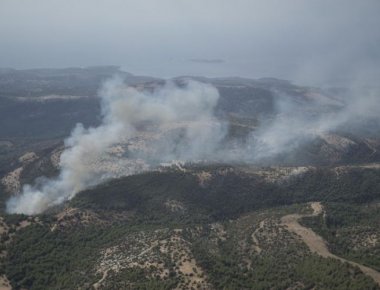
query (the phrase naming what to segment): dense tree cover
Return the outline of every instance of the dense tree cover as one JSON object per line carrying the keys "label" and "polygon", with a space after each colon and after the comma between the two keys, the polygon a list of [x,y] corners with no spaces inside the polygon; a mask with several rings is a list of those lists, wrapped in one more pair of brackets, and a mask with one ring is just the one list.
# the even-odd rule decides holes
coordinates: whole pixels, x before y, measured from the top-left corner
{"label": "dense tree cover", "polygon": [[301,289],[339,289],[343,290],[350,289],[380,289],[371,279],[367,277],[358,269],[354,269],[348,265],[332,259],[325,259],[314,255],[301,258],[297,257],[294,252],[283,250],[282,254],[278,256],[264,256],[256,257],[252,262],[253,266],[251,270],[243,269],[239,266],[238,259],[230,252],[223,252],[222,256],[214,256],[199,247],[195,249],[200,265],[204,267],[209,275],[211,283],[218,289],[287,289],[296,285],[301,286]]}
{"label": "dense tree cover", "polygon": [[361,272],[359,268],[354,268],[345,262],[344,264],[334,259],[326,259],[315,255],[308,257],[306,257],[295,266],[296,275],[303,281],[304,281],[305,289],[321,289],[325,290],[332,289],[342,290],[347,289],[379,289],[379,286]]}
{"label": "dense tree cover", "polygon": [[[6,274],[15,289],[78,289],[90,289],[94,283],[100,280],[102,275],[96,271],[102,249],[112,246],[126,239],[130,235],[136,232],[143,231],[147,233],[155,231],[158,226],[123,224],[125,225],[76,227],[63,231],[57,230],[52,232],[48,225],[34,225],[17,232],[13,242],[8,248],[9,252],[6,262]],[[286,247],[274,247],[263,255],[243,255],[237,251],[236,242],[233,237],[219,242],[216,249],[210,248],[206,230],[202,239],[192,239],[190,233],[183,236],[190,242],[191,250],[200,266],[204,269],[210,283],[217,289],[284,289],[297,285],[303,285],[308,289],[380,289],[371,279],[362,274],[359,270],[335,260],[322,258],[312,255],[307,255],[305,249],[290,245]],[[117,272],[109,272],[106,280],[105,289],[173,289],[179,282],[179,277],[174,274],[164,279],[160,279],[149,274],[149,268],[145,269],[134,267]],[[242,259],[251,259],[252,268],[242,267]]]}
{"label": "dense tree cover", "polygon": [[[105,225],[78,225],[60,230],[51,231],[51,226],[55,221],[51,213],[41,216],[42,225],[37,224],[18,231],[9,245],[5,271],[15,289],[72,289],[81,284],[85,289],[99,280],[94,267],[99,258],[101,249],[112,245],[133,231],[148,231],[160,228],[194,228],[218,221],[227,222],[247,212],[314,200],[327,201],[327,220],[310,219],[306,221],[330,242],[333,251],[350,259],[378,268],[380,255],[375,251],[372,256],[365,252],[350,251],[349,246],[344,244],[344,236],[338,237],[333,234],[338,230],[356,226],[376,223],[380,215],[376,207],[367,213],[368,209],[357,205],[379,198],[379,171],[369,170],[341,174],[339,178],[330,170],[316,170],[280,183],[268,183],[260,177],[218,167],[225,173],[216,175],[201,186],[195,173],[198,169],[186,173],[179,171],[151,172],[119,179],[85,191],[77,195],[68,205],[74,207],[91,210],[100,215],[132,213],[128,220],[109,219]],[[297,281],[310,288],[325,289],[378,289],[370,279],[348,266],[344,266],[338,261],[327,260],[314,256],[296,254],[300,248],[280,246],[269,255],[251,257],[252,269],[241,267],[242,255],[235,250],[236,240],[227,240],[217,245],[221,255],[217,255],[201,240],[191,240],[190,234],[187,238],[191,243],[191,249],[196,259],[207,273],[210,283],[218,289],[282,289],[293,286]],[[110,289],[124,287],[125,280],[136,289],[170,289],[177,282],[174,276],[166,280],[151,278],[139,269],[128,269],[118,273],[110,273],[111,281]],[[164,204],[172,199],[183,205],[183,209],[174,211]],[[7,222],[16,224],[25,216],[7,216]],[[344,205],[329,203],[331,201],[345,201]]]}
{"label": "dense tree cover", "polygon": [[295,178],[285,186],[285,190],[294,192],[296,199],[300,201],[310,200],[315,200],[329,202],[339,202],[362,203],[369,202],[380,197],[380,170],[359,168],[350,168],[345,171],[337,173],[333,169],[325,168],[318,168],[318,169],[307,172],[300,178]]}
{"label": "dense tree cover", "polygon": [[131,269],[124,269],[118,273],[110,273],[108,278],[109,282],[106,283],[104,287],[105,289],[116,290],[122,289],[135,290],[145,290],[149,289],[166,290],[173,289],[177,286],[178,282],[174,277],[171,277],[163,280],[156,277],[146,278],[150,274],[140,268],[133,268]]}
{"label": "dense tree cover", "polygon": [[[100,279],[96,274],[95,266],[100,254],[100,250],[108,245],[112,245],[128,233],[138,230],[149,230],[149,227],[140,226],[136,227],[130,226],[121,226],[103,227],[94,225],[86,227],[78,226],[66,231],[52,231],[50,227],[46,225],[42,226],[37,224],[26,228],[17,233],[13,241],[8,248],[8,253],[5,266],[7,276],[15,289],[23,288],[32,289],[74,289],[80,286],[86,288],[91,288],[90,286]],[[145,279],[145,274],[132,269],[130,272],[122,274],[126,277],[130,276],[133,282],[139,281],[142,286],[147,285],[154,282]]]}
{"label": "dense tree cover", "polygon": [[326,212],[326,216],[311,217],[303,219],[303,223],[307,226],[311,227],[328,241],[330,250],[336,254],[370,267],[380,271],[380,246],[377,240],[380,235],[380,208],[377,204],[361,205],[338,203],[327,203],[325,206]]}
{"label": "dense tree cover", "polygon": [[[366,276],[358,269],[334,259],[326,259],[310,253],[306,245],[288,233],[279,231],[278,225],[266,223],[263,236],[256,236],[256,240],[259,239],[260,252],[250,250],[252,241],[250,228],[255,220],[250,220],[248,215],[235,222],[225,222],[225,229],[229,234],[226,240],[219,240],[216,250],[209,232],[205,231],[198,238],[187,232],[186,237],[192,241],[192,250],[198,262],[206,271],[212,284],[218,289],[380,289],[370,278]],[[254,215],[258,221],[273,219],[278,213],[281,217],[289,208],[279,208],[261,211]],[[242,227],[238,224],[249,222]]]}
{"label": "dense tree cover", "polygon": [[102,231],[94,229],[85,231],[80,230],[68,233],[62,232],[51,232],[48,228],[37,225],[26,228],[24,231],[16,236],[14,241],[9,248],[6,267],[8,277],[15,289],[23,288],[32,289],[69,289],[76,285],[83,284],[90,281],[93,274],[91,266],[95,261],[93,253],[94,244],[100,243],[102,238]]}
{"label": "dense tree cover", "polygon": [[2,212],[5,207],[6,201],[8,197],[6,193],[5,194],[5,189],[3,184],[0,183],[0,212]]}
{"label": "dense tree cover", "polygon": [[148,215],[163,209],[163,201],[170,199],[179,200],[191,209],[193,218],[195,213],[216,219],[230,218],[248,211],[281,205],[287,205],[317,200],[325,202],[331,201],[335,202],[342,201],[353,203],[361,203],[368,202],[380,197],[380,171],[367,169],[350,170],[337,176],[335,171],[327,169],[321,169],[311,170],[303,175],[295,177],[281,183],[270,183],[255,175],[247,175],[237,171],[232,171],[227,174],[217,174],[202,187],[195,175],[178,171],[166,172],[151,172],[127,177],[112,181],[92,189],[83,192],[73,199],[72,204],[80,207],[98,209],[136,209]]}

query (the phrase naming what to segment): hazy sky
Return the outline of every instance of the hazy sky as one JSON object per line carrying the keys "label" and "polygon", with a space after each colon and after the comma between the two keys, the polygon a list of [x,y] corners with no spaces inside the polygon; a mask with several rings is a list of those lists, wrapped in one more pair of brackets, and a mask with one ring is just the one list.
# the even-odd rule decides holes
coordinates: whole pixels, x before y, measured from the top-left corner
{"label": "hazy sky", "polygon": [[271,76],[307,82],[317,82],[358,77],[377,80],[380,75],[380,0],[205,0],[0,0],[0,67],[10,67],[19,68],[85,66],[109,64],[121,65],[123,69],[134,73],[167,77],[186,74],[213,76],[236,76],[259,77]]}

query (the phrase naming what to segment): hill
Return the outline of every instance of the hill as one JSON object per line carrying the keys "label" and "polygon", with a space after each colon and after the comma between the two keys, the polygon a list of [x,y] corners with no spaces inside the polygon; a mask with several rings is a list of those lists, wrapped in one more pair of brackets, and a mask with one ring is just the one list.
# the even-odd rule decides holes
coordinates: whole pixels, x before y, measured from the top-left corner
{"label": "hill", "polygon": [[[185,88],[190,80],[213,85],[219,96],[213,112],[213,122],[221,122],[226,134],[217,148],[225,158],[193,160],[161,160],[153,145],[167,146],[166,140],[170,138],[184,145],[188,140],[182,140],[184,128],[200,126],[195,120],[164,125],[160,130],[148,122],[139,123],[135,137],[112,144],[105,153],[88,161],[87,167],[96,172],[105,172],[107,177],[96,182],[70,199],[37,215],[9,214],[5,212],[5,204],[9,197],[18,195],[26,184],[38,186],[50,178],[56,178],[62,170],[61,157],[69,146],[66,140],[76,123],[95,128],[102,123],[102,106],[99,89],[104,81],[118,75],[124,78],[124,83],[149,96],[164,86],[167,81],[128,73],[114,66],[84,68],[19,70],[0,69],[0,242],[0,288],[12,289],[379,289],[380,262],[379,247],[380,150],[379,119],[375,116],[360,116],[358,105],[344,88],[322,89],[295,85],[288,81],[275,79],[213,78],[184,76],[168,80],[174,87]],[[263,158],[256,158],[256,153],[262,154]]]}

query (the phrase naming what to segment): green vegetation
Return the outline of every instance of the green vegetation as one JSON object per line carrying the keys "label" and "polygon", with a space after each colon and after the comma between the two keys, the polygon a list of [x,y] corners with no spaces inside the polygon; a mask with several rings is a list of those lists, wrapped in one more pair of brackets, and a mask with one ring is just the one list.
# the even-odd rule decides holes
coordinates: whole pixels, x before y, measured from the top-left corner
{"label": "green vegetation", "polygon": [[346,263],[343,264],[340,262],[331,258],[327,259],[316,256],[305,257],[300,263],[295,266],[295,273],[304,281],[305,289],[342,289],[340,290],[349,289],[379,289],[379,286],[374,283],[371,279],[364,275],[358,268],[354,268]]}
{"label": "green vegetation", "polygon": [[380,246],[378,242],[380,235],[380,207],[377,203],[363,205],[336,203],[329,203],[325,205],[326,213],[326,219],[321,216],[317,217],[307,218],[303,219],[303,224],[314,229],[318,233],[326,239],[332,252],[347,259],[352,260],[380,271]]}
{"label": "green vegetation", "polygon": [[47,227],[37,225],[28,227],[16,235],[13,243],[9,246],[8,262],[6,266],[8,278],[16,289],[22,288],[35,289],[73,289],[77,285],[82,285],[90,282],[93,277],[92,265],[96,260],[96,256],[94,256],[94,247],[102,241],[103,236],[101,229],[79,229],[75,231],[67,232],[51,232]]}
{"label": "green vegetation", "polygon": [[[372,280],[355,267],[336,260],[322,258],[310,253],[306,245],[284,228],[279,220],[283,215],[311,211],[304,204],[311,201],[322,201],[327,215],[303,219],[302,224],[312,228],[327,240],[331,251],[338,255],[380,271],[380,206],[376,203],[380,198],[380,170],[352,166],[336,168],[325,165],[380,161],[377,123],[360,125],[360,135],[336,134],[353,142],[353,146],[341,151],[321,137],[293,152],[287,153],[277,159],[278,164],[302,164],[326,166],[311,169],[305,173],[276,178],[277,168],[252,169],[247,166],[213,165],[188,165],[185,172],[175,169],[146,173],[113,180],[82,192],[65,204],[36,217],[27,217],[23,215],[5,215],[4,210],[7,197],[4,187],[0,182],[0,209],[4,231],[0,236],[0,252],[8,254],[0,259],[0,273],[8,277],[14,289],[90,289],[101,280],[100,289],[171,289],[175,288],[242,289],[380,289]],[[159,84],[151,78],[137,77],[121,71],[116,67],[26,70],[3,70],[0,97],[0,178],[23,165],[20,184],[31,183],[39,176],[51,177],[57,174],[57,169],[52,165],[51,156],[78,122],[86,127],[100,123],[100,102],[96,95],[101,82],[117,73],[126,77],[126,83],[135,84],[149,81],[148,90]],[[244,142],[261,120],[270,120],[276,114],[274,89],[295,97],[299,101],[308,100],[307,94],[313,90],[292,85],[288,82],[271,79],[253,80],[233,78],[229,79],[202,79],[217,85],[220,96],[215,112],[216,116],[228,123],[228,133],[224,142],[226,148],[235,141]],[[27,164],[19,160],[20,156],[33,150],[39,158]],[[62,98],[40,98],[49,95],[60,95]],[[198,175],[207,172],[203,181]],[[375,138],[369,143],[368,136]]]}
{"label": "green vegetation", "polygon": [[[167,199],[173,199],[184,203],[191,213],[191,219],[206,217],[212,220],[216,220],[236,217],[244,212],[281,205],[288,205],[318,200],[324,202],[338,202],[365,203],[380,197],[380,170],[362,169],[353,169],[343,173],[338,178],[334,170],[324,169],[312,170],[300,176],[291,178],[281,183],[270,183],[255,174],[247,175],[231,167],[224,167],[210,166],[205,168],[214,174],[205,186],[201,186],[195,174],[204,168],[193,167],[193,174],[178,171],[160,172],[150,172],[115,180],[83,192],[75,197],[71,202],[72,206],[84,208],[99,209],[138,210],[148,219],[152,214],[152,219],[157,220],[159,212],[161,218],[165,218],[168,213],[163,204]],[[228,174],[221,174],[217,172],[229,169]]]}
{"label": "green vegetation", "polygon": [[[18,231],[8,249],[9,253],[7,257],[6,270],[7,276],[15,289],[23,288],[32,289],[72,289],[76,288],[80,285],[85,288],[89,288],[93,284],[100,279],[96,274],[95,266],[100,256],[100,250],[107,246],[116,243],[124,236],[137,230],[144,230],[146,227],[135,227],[121,226],[103,227],[95,225],[84,227],[78,226],[66,231],[52,231],[48,225],[41,226],[37,224]],[[140,272],[133,271],[123,274],[126,278],[129,274],[133,282],[140,281],[141,285],[148,283],[154,283],[145,279],[145,275]]]}
{"label": "green vegetation", "polygon": [[296,200],[303,201],[310,201],[315,200],[327,202],[338,202],[365,203],[380,198],[380,170],[360,168],[350,168],[337,174],[334,169],[324,168],[318,168],[318,169],[307,172],[300,178],[296,178],[289,182],[284,188],[294,193]]}
{"label": "green vegetation", "polygon": [[275,257],[259,257],[254,260],[252,270],[241,269],[238,265],[238,261],[229,253],[225,253],[222,257],[208,256],[204,253],[199,254],[200,265],[206,269],[210,276],[210,280],[216,289],[286,289],[290,287],[298,285],[299,289],[339,289],[343,290],[350,289],[380,289],[370,278],[361,273],[359,269],[353,268],[348,265],[332,259],[326,259],[316,256],[310,256],[300,259],[296,257],[295,252],[284,251],[283,255]]}
{"label": "green vegetation", "polygon": [[[375,170],[348,171],[337,176],[333,170],[312,170],[305,174],[289,178],[280,182],[268,182],[258,175],[244,173],[233,167],[220,165],[202,167],[190,166],[187,172],[172,170],[164,172],[150,172],[118,179],[82,192],[66,205],[78,209],[77,213],[60,220],[53,216],[54,211],[39,217],[41,222],[16,231],[7,248],[8,253],[5,263],[5,272],[15,289],[71,289],[75,288],[88,289],[102,278],[102,273],[97,271],[104,249],[119,247],[126,256],[117,258],[137,257],[136,266],[123,266],[117,271],[109,271],[103,285],[104,289],[171,289],[176,285],[190,285],[190,274],[181,274],[178,267],[186,260],[180,250],[171,256],[162,252],[156,242],[178,238],[177,247],[187,247],[201,270],[203,279],[216,289],[282,289],[290,287],[297,289],[379,289],[372,280],[353,267],[332,259],[325,259],[312,255],[304,244],[279,226],[279,218],[288,213],[305,212],[306,207],[300,203],[321,199],[326,204],[327,218],[319,217],[305,219],[304,223],[318,231],[330,244],[332,251],[348,259],[379,269],[379,249],[377,245],[368,250],[368,245],[359,247],[362,241],[348,241],[352,235],[371,238],[372,233],[378,234],[380,212],[378,206],[366,204],[378,198],[380,172]],[[156,266],[142,266],[147,263],[151,265],[161,264],[169,273],[164,277],[158,276]],[[196,174],[205,170],[212,174],[210,178],[201,184]],[[6,217],[7,223],[17,225],[24,217],[15,215]],[[165,234],[157,234],[157,229]],[[177,228],[183,231],[174,233]],[[140,257],[141,252],[147,253]]]}
{"label": "green vegetation", "polygon": [[110,273],[109,278],[111,282],[106,284],[104,288],[109,289],[113,289],[118,290],[118,289],[141,290],[153,289],[162,290],[167,290],[175,288],[178,282],[172,277],[168,279],[163,280],[158,278],[147,278],[149,271],[143,270],[139,268],[135,268],[131,269],[125,269],[118,273]]}
{"label": "green vegetation", "polygon": [[[186,226],[180,236],[190,248],[198,266],[203,269],[203,276],[214,289],[284,289],[292,286],[298,289],[380,289],[372,280],[350,265],[331,259],[326,259],[310,254],[305,246],[286,231],[281,231],[275,221],[275,217],[289,210],[280,208],[253,213],[248,217],[221,224],[225,231],[225,238],[221,238],[211,225]],[[101,226],[97,225],[83,226],[79,225],[62,230],[51,230],[50,224],[30,226],[17,232],[13,241],[8,248],[9,252],[6,265],[6,274],[15,289],[25,288],[30,289],[89,289],[102,278],[102,272],[97,272],[103,249],[117,247],[121,252],[114,257],[119,257],[119,262],[123,264],[123,259],[134,256],[138,257],[157,241],[171,239],[172,231],[157,232],[158,227],[130,222],[122,225]],[[177,253],[171,258],[153,248],[139,263],[143,264],[159,253],[158,258],[169,270],[169,276],[162,278],[156,275],[156,267],[143,268],[135,266],[114,271],[109,271],[103,285],[104,289],[172,289],[182,281],[184,277],[175,272],[176,266],[172,259],[177,259]],[[258,238],[263,252],[261,254],[250,250],[252,243],[249,238],[253,230],[252,226],[263,218],[274,221],[267,224]],[[120,256],[123,252],[127,257]]]}

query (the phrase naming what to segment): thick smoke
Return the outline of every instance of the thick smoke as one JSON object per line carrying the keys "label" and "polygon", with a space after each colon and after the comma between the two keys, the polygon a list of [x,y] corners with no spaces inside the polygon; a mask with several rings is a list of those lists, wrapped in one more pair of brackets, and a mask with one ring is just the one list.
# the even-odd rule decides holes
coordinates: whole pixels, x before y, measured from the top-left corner
{"label": "thick smoke", "polygon": [[[61,171],[57,178],[40,180],[35,186],[25,185],[21,194],[10,199],[7,204],[7,210],[11,213],[38,214],[50,207],[59,204],[74,197],[76,193],[90,186],[95,185],[108,178],[115,177],[109,170],[99,170],[96,163],[107,155],[107,151],[112,145],[139,137],[142,133],[152,137],[151,143],[152,147],[150,151],[139,149],[131,153],[135,158],[142,157],[149,163],[154,161],[158,163],[175,159],[188,160],[199,160],[212,154],[225,135],[224,126],[214,118],[213,111],[219,97],[217,90],[213,87],[208,85],[189,81],[183,88],[170,83],[151,92],[125,86],[121,79],[113,79],[105,84],[100,94],[102,101],[103,122],[99,127],[86,129],[81,125],[77,125],[69,138],[65,141],[66,149],[62,154],[60,163]],[[146,169],[148,165],[131,163],[125,165],[124,175],[132,174]],[[164,134],[165,138],[154,139],[157,132]],[[170,129],[173,124],[177,124],[178,128]],[[164,133],[174,131],[174,133]]]}
{"label": "thick smoke", "polygon": [[[380,120],[379,96],[376,90],[356,90],[340,95],[333,95],[310,92],[294,95],[275,92],[275,107],[273,112],[260,121],[260,125],[248,135],[246,140],[231,140],[227,126],[215,117],[214,113],[219,97],[217,89],[210,85],[189,81],[186,85],[180,86],[169,82],[163,86],[140,89],[126,86],[121,79],[116,78],[105,83],[101,92],[103,122],[99,127],[86,129],[79,125],[73,130],[71,135],[65,142],[66,148],[61,157],[61,173],[56,179],[40,179],[35,186],[25,185],[21,194],[10,199],[7,205],[8,212],[15,213],[36,214],[73,197],[80,191],[110,178],[133,174],[156,168],[163,163],[175,161],[241,162],[255,164],[265,164],[276,162],[276,158],[289,154],[318,137],[328,139],[325,135],[341,130],[356,128],[360,131],[373,120],[377,131]],[[109,150],[118,152],[116,158]],[[121,150],[127,144],[127,150]]]}

